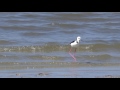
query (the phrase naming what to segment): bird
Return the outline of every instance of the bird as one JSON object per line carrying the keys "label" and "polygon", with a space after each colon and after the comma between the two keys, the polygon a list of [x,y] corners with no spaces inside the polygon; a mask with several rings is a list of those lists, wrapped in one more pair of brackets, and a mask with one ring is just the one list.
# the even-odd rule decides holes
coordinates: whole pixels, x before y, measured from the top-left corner
{"label": "bird", "polygon": [[[79,43],[81,39],[81,37],[79,35],[76,40],[72,41],[69,45],[70,45],[70,49],[69,52],[70,56],[75,60],[73,61],[76,61],[75,54],[76,50],[76,49],[79,45]],[[74,54],[74,55],[72,55],[71,51],[72,53],[72,48],[74,48],[75,49]]]}

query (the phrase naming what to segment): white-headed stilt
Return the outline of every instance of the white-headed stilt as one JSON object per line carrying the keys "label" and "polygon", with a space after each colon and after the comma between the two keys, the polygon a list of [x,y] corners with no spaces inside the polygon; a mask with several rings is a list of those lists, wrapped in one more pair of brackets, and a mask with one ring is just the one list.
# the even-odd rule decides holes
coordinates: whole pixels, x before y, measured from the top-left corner
{"label": "white-headed stilt", "polygon": [[[76,49],[79,45],[79,43],[81,39],[81,37],[79,35],[76,40],[71,42],[70,45],[71,46],[69,52],[69,53],[74,60],[76,61],[75,55]],[[74,55],[71,54],[72,50],[73,47],[75,49],[74,54]]]}

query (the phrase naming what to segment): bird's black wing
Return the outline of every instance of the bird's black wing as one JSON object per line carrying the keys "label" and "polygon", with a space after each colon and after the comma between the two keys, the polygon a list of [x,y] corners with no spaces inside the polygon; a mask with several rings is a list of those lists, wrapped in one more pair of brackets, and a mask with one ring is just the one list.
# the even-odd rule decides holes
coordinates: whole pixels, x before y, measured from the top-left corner
{"label": "bird's black wing", "polygon": [[74,42],[76,41],[72,41],[70,44]]}

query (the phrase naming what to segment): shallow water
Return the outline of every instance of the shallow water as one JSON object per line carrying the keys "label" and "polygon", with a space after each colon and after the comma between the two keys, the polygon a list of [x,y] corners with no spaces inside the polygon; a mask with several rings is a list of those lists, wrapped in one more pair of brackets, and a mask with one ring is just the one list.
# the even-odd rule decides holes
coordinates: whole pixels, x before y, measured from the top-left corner
{"label": "shallow water", "polygon": [[[99,65],[104,64],[104,66],[110,65],[111,66],[119,66],[120,62],[120,54],[119,56],[120,50],[120,29],[119,31],[120,25],[120,13],[118,12],[0,12],[0,64],[1,62],[0,70],[6,69],[7,67],[12,68],[13,68],[13,66],[18,69],[22,67],[22,63],[26,63],[28,64],[23,67],[28,67],[32,64],[29,63],[37,63],[31,66],[33,67],[38,63],[37,67],[41,67],[43,65],[40,63],[47,63],[47,65],[43,64],[44,67],[54,66],[54,63],[58,63],[59,62],[65,64],[65,63],[74,62],[73,60],[68,53],[70,46],[69,48],[69,43],[74,40],[75,40],[77,36],[81,36],[81,40],[80,45],[77,49],[76,55],[78,66],[80,62],[82,64],[81,65],[85,63],[89,65],[93,65],[95,64],[99,66]],[[14,63],[18,63],[18,65],[14,66]],[[66,63],[66,67],[69,66]],[[18,66],[19,68],[16,67]]]}

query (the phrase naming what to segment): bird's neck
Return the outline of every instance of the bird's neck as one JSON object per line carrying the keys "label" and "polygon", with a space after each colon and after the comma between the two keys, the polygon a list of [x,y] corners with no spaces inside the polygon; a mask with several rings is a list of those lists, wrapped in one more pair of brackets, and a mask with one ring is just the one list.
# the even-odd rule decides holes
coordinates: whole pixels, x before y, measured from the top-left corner
{"label": "bird's neck", "polygon": [[78,42],[79,44],[79,40],[75,40]]}

